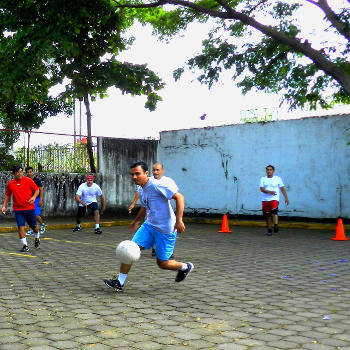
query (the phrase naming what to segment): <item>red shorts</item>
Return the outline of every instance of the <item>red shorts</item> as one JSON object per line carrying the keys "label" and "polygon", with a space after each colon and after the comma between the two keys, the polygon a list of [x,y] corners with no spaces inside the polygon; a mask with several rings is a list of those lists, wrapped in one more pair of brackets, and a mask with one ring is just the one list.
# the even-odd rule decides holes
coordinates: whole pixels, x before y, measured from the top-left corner
{"label": "red shorts", "polygon": [[263,213],[270,214],[277,214],[279,202],[275,200],[271,200],[273,201],[263,201],[262,204],[262,209]]}

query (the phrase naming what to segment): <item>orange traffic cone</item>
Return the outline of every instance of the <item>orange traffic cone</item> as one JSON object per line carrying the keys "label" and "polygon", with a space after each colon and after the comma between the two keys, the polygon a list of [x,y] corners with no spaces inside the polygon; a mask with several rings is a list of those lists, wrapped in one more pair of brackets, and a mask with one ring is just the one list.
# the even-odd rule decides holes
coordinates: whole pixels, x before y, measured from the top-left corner
{"label": "orange traffic cone", "polygon": [[221,230],[217,231],[220,233],[230,233],[233,231],[230,231],[228,224],[227,215],[225,214],[224,213],[222,221]]}
{"label": "orange traffic cone", "polygon": [[335,236],[332,240],[341,241],[345,241],[349,239],[345,237],[344,229],[342,220],[340,217],[337,222]]}

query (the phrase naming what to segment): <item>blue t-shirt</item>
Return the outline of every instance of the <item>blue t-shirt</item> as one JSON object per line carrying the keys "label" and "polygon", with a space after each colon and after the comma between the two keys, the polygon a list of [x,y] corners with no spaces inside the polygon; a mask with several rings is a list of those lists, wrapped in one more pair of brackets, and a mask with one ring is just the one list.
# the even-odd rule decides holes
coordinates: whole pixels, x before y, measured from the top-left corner
{"label": "blue t-shirt", "polygon": [[166,233],[173,233],[176,220],[176,217],[170,203],[171,198],[178,192],[178,187],[172,179],[168,178],[169,181],[156,182],[149,180],[144,187],[138,186],[137,190],[139,195],[141,206],[146,209],[146,217],[145,222],[161,232]]}

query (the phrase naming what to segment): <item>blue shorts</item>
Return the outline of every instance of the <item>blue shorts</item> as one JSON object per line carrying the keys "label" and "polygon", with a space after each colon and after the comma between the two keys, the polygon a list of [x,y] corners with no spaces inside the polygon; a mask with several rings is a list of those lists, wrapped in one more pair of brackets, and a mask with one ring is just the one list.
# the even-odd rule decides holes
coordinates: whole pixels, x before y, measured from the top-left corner
{"label": "blue shorts", "polygon": [[35,200],[35,214],[36,216],[40,216],[41,214],[41,207],[39,205],[40,198],[38,196]]}
{"label": "blue shorts", "polygon": [[35,229],[37,225],[36,218],[35,210],[33,209],[29,210],[20,210],[14,211],[17,224],[18,227],[24,227],[27,221],[29,227],[32,229]]}
{"label": "blue shorts", "polygon": [[155,243],[156,251],[156,257],[160,260],[168,261],[174,251],[176,239],[177,239],[177,231],[168,234],[160,232],[148,224],[144,222],[139,229],[135,233],[132,239],[137,244],[145,249],[151,249]]}

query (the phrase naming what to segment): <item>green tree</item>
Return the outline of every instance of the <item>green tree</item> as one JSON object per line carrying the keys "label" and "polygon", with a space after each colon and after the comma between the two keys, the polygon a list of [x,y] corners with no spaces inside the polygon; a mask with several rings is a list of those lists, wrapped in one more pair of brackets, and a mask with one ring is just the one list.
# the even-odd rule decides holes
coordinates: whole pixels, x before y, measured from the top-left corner
{"label": "green tree", "polygon": [[7,130],[0,133],[2,143],[8,148],[19,138],[19,132],[9,130],[22,129],[28,131],[41,126],[46,118],[56,115],[62,112],[71,113],[71,105],[61,99],[49,96],[49,88],[55,84],[56,79],[51,76],[48,66],[42,60],[42,58],[30,49],[30,45],[22,37],[23,33],[9,32],[12,27],[8,26],[2,12],[0,10],[0,118],[0,125]]}
{"label": "green tree", "polygon": [[[179,0],[141,1],[115,0],[119,7],[137,13],[143,23],[151,23],[159,35],[168,37],[186,28],[188,24],[194,21],[204,22],[211,20],[216,23],[204,42],[202,53],[191,58],[186,64],[191,68],[198,68],[203,71],[198,80],[210,86],[218,80],[223,70],[232,70],[234,80],[244,93],[254,88],[268,92],[283,93],[284,100],[288,101],[291,109],[298,107],[307,107],[314,109],[318,106],[329,108],[336,103],[350,104],[350,24],[349,0],[332,1],[332,6],[325,0],[226,0],[199,0],[195,1]],[[320,21],[315,20],[312,34],[306,33],[301,17],[308,7],[310,11],[307,20],[308,24],[320,14],[324,16]],[[175,79],[179,79],[184,70],[184,66],[174,72]],[[323,39],[322,45],[314,41],[318,37]]]}
{"label": "green tree", "polygon": [[86,108],[88,137],[87,142],[88,153],[92,172],[96,172],[92,150],[90,101],[98,97],[105,97],[108,88],[114,86],[131,95],[145,95],[147,99],[145,107],[151,110],[155,110],[157,102],[162,99],[157,93],[163,86],[161,80],[145,65],[140,65],[117,61],[117,55],[128,47],[133,41],[122,38],[122,32],[132,24],[132,19],[126,17],[121,9],[116,9],[115,4],[108,0],[93,0],[89,1],[75,0],[57,0],[53,1],[39,0],[25,1],[3,1],[2,13],[6,18],[7,27],[2,29],[13,33],[22,39],[15,42],[22,49],[40,58],[47,70],[49,76],[55,79],[56,84],[60,83],[65,85],[65,91],[59,95],[60,100],[72,102],[75,97],[83,100]]}

